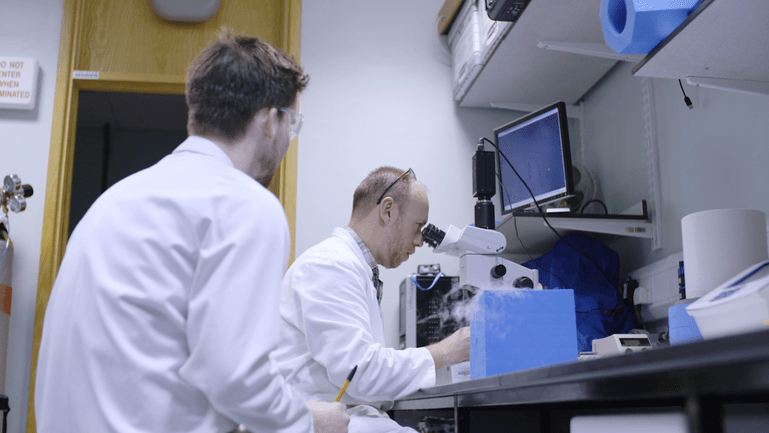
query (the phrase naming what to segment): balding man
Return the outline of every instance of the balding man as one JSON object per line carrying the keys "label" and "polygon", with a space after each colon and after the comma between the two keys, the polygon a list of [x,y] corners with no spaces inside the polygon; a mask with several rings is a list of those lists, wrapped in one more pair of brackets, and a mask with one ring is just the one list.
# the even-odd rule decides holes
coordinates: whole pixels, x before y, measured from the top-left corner
{"label": "balding man", "polygon": [[381,166],[363,180],[354,193],[352,217],[347,227],[335,229],[330,238],[309,249],[296,260],[284,277],[281,298],[281,345],[272,355],[283,375],[310,400],[329,401],[335,398],[352,368],[357,365],[357,371],[341,401],[347,404],[350,417],[349,432],[414,432],[411,428],[401,427],[386,414],[393,401],[435,384],[436,370],[445,365],[469,359],[469,328],[463,328],[444,340],[431,346],[401,350],[385,347],[383,325],[380,305],[382,285],[378,278],[378,265],[395,269],[423,244],[421,229],[427,224],[429,205],[424,185],[417,181],[413,171]]}

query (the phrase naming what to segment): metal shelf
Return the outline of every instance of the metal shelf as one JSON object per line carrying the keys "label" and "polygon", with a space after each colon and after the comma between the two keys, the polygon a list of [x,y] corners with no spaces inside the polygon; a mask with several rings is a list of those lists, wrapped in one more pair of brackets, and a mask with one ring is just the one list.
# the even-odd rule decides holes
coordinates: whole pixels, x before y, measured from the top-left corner
{"label": "metal shelf", "polygon": [[[679,79],[691,78],[690,84],[752,93],[769,94],[769,55],[766,48],[769,44],[769,8],[764,0],[705,0],[680,26],[634,67],[633,74],[638,76]],[[712,81],[703,79],[717,79],[714,86],[707,85]]]}
{"label": "metal shelf", "polygon": [[[619,236],[653,239],[654,235],[653,224],[649,218],[646,202],[643,201],[626,213],[613,215],[595,214],[546,214],[547,221],[558,231],[561,236],[574,231],[590,232],[601,242],[606,243]],[[504,234],[507,240],[507,244],[504,254],[511,255],[529,254],[538,256],[548,252],[555,244],[558,239],[557,235],[549,228],[538,213],[530,212],[515,212],[508,215],[497,224],[496,230]]]}

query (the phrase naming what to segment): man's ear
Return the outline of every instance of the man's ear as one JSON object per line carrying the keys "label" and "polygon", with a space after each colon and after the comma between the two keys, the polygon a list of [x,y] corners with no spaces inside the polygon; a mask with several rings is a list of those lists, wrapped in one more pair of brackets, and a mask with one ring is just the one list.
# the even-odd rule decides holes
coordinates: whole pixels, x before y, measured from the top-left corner
{"label": "man's ear", "polygon": [[279,126],[278,110],[274,107],[264,108],[259,111],[256,116],[260,129],[263,133],[263,134],[269,138],[274,138],[277,134]]}
{"label": "man's ear", "polygon": [[384,226],[388,226],[391,223],[396,220],[397,207],[392,198],[388,196],[384,198],[378,206],[379,210],[379,214],[380,220]]}

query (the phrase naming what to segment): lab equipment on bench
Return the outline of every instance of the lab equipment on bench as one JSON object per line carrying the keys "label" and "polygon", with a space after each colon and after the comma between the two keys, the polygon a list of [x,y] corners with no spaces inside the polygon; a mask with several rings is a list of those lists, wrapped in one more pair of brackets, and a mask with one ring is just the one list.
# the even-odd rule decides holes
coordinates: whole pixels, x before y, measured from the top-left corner
{"label": "lab equipment on bench", "polygon": [[463,326],[467,326],[467,322],[454,320],[450,314],[453,304],[469,300],[473,295],[472,291],[460,289],[459,278],[455,276],[447,276],[440,272],[440,265],[430,265],[437,266],[437,273],[424,273],[420,272],[411,275],[402,281],[400,287],[400,319],[399,324],[400,348],[417,347],[423,347],[440,341],[450,335]]}
{"label": "lab equipment on bench", "polygon": [[545,366],[577,360],[578,355],[574,290],[542,290],[537,271],[498,257],[506,245],[506,237],[497,231],[471,226],[460,229],[450,225],[446,233],[429,223],[423,230],[423,240],[438,253],[442,252],[460,257],[460,285],[472,286],[478,289],[470,316],[471,337],[470,354],[470,378],[475,379],[525,369]]}
{"label": "lab equipment on bench", "polygon": [[769,260],[764,260],[746,269],[686,307],[686,311],[694,318],[703,337],[707,339],[761,330],[769,328]]}
{"label": "lab equipment on bench", "polygon": [[599,339],[594,339],[592,342],[593,351],[599,356],[605,356],[625,354],[646,351],[652,349],[652,345],[648,336],[644,334],[614,334],[607,337]]}
{"label": "lab equipment on bench", "polygon": [[460,258],[460,269],[459,284],[463,286],[470,285],[482,290],[523,288],[536,289],[542,289],[538,276],[538,270],[528,268],[500,257],[498,253],[502,252],[506,245],[506,240],[503,234],[494,230],[484,229],[472,226],[467,226],[461,230],[451,225],[446,232],[429,223],[422,231],[424,241],[433,248],[435,253],[446,253]]}
{"label": "lab equipment on bench", "polygon": [[[422,347],[439,342],[461,328],[469,325],[468,309],[475,291],[473,286],[460,286],[458,277],[444,275],[440,270],[440,264],[418,265],[418,271],[403,280],[400,286],[400,319],[399,323],[400,349],[411,347]],[[445,366],[436,371],[436,385],[455,383],[469,379],[470,373],[469,361]]]}

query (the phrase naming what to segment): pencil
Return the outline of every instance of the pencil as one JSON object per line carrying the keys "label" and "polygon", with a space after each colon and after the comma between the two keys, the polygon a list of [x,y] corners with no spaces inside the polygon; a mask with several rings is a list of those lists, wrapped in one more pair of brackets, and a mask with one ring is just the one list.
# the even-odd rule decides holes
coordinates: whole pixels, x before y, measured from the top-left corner
{"label": "pencil", "polygon": [[340,390],[335,400],[334,401],[338,403],[341,399],[346,389],[353,377],[357,369],[357,364],[351,371],[348,376]]}

